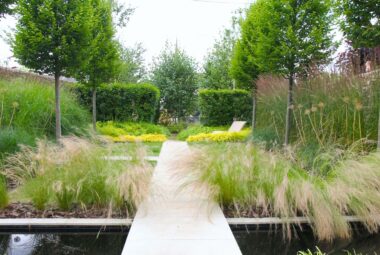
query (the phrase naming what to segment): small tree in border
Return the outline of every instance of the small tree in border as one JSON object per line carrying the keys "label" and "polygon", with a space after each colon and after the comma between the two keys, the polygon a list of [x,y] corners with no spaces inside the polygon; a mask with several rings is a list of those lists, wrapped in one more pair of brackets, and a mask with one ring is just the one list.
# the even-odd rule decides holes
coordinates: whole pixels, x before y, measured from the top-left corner
{"label": "small tree in border", "polygon": [[318,66],[326,63],[333,49],[333,45],[331,33],[331,27],[333,16],[330,11],[330,0],[259,0],[248,10],[254,14],[248,14],[248,18],[252,18],[251,23],[257,34],[257,43],[253,45],[253,53],[255,61],[261,71],[268,73],[273,73],[282,75],[289,80],[284,146],[288,146],[289,142],[291,127],[294,87],[296,76],[301,75],[306,76],[312,67],[316,65]]}
{"label": "small tree in border", "polygon": [[252,91],[252,130],[254,130],[256,126],[257,98],[257,86],[256,82],[259,75],[259,67],[255,62],[255,58],[253,50],[256,43],[257,45],[257,27],[252,22],[252,16],[250,15],[255,15],[255,10],[257,10],[255,3],[251,5],[251,12],[247,16],[245,20],[241,22],[241,38],[237,41],[235,45],[231,62],[230,74],[234,78],[237,83],[237,87],[250,91]]}
{"label": "small tree in border", "polygon": [[56,139],[59,140],[62,134],[61,127],[60,94],[60,76],[71,76],[86,65],[91,55],[89,51],[92,37],[91,35],[93,19],[93,14],[90,0],[36,0],[32,1],[26,0],[19,0],[18,12],[20,15],[16,29],[15,39],[13,43],[13,51],[15,56],[22,65],[41,73],[50,74],[54,75],[55,85],[55,99]]}
{"label": "small tree in border", "polygon": [[113,39],[115,34],[112,19],[112,11],[110,3],[100,0],[93,0],[94,18],[94,26],[92,32],[91,54],[90,59],[87,65],[83,66],[83,70],[79,71],[78,79],[91,88],[92,98],[92,119],[93,129],[96,130],[97,113],[96,104],[96,97],[97,88],[103,83],[109,82],[117,76],[119,69],[119,55],[117,42]]}

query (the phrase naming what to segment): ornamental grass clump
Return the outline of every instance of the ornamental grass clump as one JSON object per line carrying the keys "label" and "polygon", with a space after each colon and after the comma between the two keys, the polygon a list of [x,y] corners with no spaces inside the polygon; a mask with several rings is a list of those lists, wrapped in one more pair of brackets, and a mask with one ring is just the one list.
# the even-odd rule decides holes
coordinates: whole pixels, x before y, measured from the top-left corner
{"label": "ornamental grass clump", "polygon": [[[371,145],[363,145],[363,151],[369,151],[375,149],[378,131],[378,122],[380,102],[380,77],[376,76],[367,78],[363,77],[351,77],[331,74],[318,76],[305,81],[300,81],[295,88],[294,104],[290,106],[293,112],[292,117],[292,123],[291,142],[309,146],[314,143],[320,147],[328,146],[332,144],[340,145],[347,148],[358,141],[372,141]],[[260,89],[257,117],[258,121],[254,136],[258,140],[263,140],[271,144],[282,144],[285,132],[285,124],[284,113],[286,108],[286,88],[277,82],[272,84],[266,84],[265,89]]]}
{"label": "ornamental grass clump", "polygon": [[127,210],[129,214],[133,213],[146,194],[148,189],[151,172],[151,166],[143,160],[144,152],[140,147],[133,152],[132,161],[117,161],[105,160],[110,152],[103,147],[89,141],[72,137],[62,139],[59,145],[51,143],[45,140],[38,140],[36,149],[24,146],[19,152],[6,158],[2,171],[9,181],[19,186],[16,191],[18,196],[32,201],[38,209],[44,209],[49,206],[57,206],[63,210],[69,210],[75,207],[85,209],[91,208]]}
{"label": "ornamental grass clump", "polygon": [[[198,183],[208,185],[211,197],[218,202],[224,208],[232,209],[237,216],[241,215],[243,212],[250,215],[275,216],[285,220],[291,217],[304,216],[309,219],[315,235],[322,240],[331,240],[335,238],[350,238],[352,234],[352,229],[343,216],[352,215],[359,217],[369,232],[377,232],[380,226],[380,172],[380,153],[373,153],[358,159],[348,159],[335,163],[333,168],[326,175],[311,174],[299,165],[282,154],[263,150],[251,144],[216,144],[202,147],[191,160],[192,167],[195,171],[193,176]],[[284,234],[291,238],[291,225],[284,223]]]}

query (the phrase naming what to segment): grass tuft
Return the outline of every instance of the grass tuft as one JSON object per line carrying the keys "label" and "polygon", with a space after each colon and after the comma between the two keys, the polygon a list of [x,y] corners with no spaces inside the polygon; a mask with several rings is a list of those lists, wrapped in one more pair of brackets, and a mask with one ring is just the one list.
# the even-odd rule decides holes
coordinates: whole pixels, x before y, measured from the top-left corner
{"label": "grass tuft", "polygon": [[[315,174],[307,171],[295,160],[291,160],[282,153],[274,151],[266,151],[250,144],[217,144],[205,146],[200,149],[191,160],[196,176],[195,181],[209,186],[210,196],[224,208],[233,208],[237,216],[246,213],[254,212],[262,216],[276,216],[284,219],[301,215],[309,218],[315,235],[322,240],[331,240],[335,238],[349,238],[352,234],[352,230],[344,218],[345,215],[355,215],[361,218],[369,232],[377,232],[380,226],[380,192],[378,188],[380,184],[380,153],[373,153],[358,159],[343,159],[336,162],[326,175]],[[286,236],[291,237],[291,226],[286,224]]]}
{"label": "grass tuft", "polygon": [[139,148],[129,152],[133,154],[133,161],[115,161],[105,160],[110,151],[94,143],[80,138],[68,137],[61,140],[59,145],[43,140],[38,140],[36,148],[24,146],[21,151],[6,158],[2,171],[11,182],[18,184],[17,195],[22,198],[30,199],[38,209],[43,209],[49,206],[57,206],[63,210],[69,210],[74,207],[80,207],[84,209],[93,208],[127,209],[129,213],[134,213],[137,206],[147,194],[152,167],[143,160],[145,149]]}

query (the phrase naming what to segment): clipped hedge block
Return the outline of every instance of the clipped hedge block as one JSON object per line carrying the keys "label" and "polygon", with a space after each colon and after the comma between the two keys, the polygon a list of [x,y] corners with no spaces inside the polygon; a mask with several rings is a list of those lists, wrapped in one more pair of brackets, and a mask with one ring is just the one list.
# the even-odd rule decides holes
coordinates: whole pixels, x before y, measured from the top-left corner
{"label": "clipped hedge block", "polygon": [[199,93],[199,101],[201,113],[201,121],[204,125],[211,126],[217,126],[230,125],[234,120],[251,121],[252,115],[252,97],[248,91],[238,89],[234,90],[228,90],[225,89],[221,90],[201,90]]}
{"label": "clipped hedge block", "polygon": [[[132,121],[153,122],[159,102],[160,94],[159,89],[153,85],[149,84],[105,84],[97,88],[97,121],[108,121],[112,120],[117,121]],[[77,94],[81,104],[91,111],[92,107],[91,94],[92,96],[91,88],[83,85],[76,85],[71,88]]]}
{"label": "clipped hedge block", "polygon": [[185,140],[190,143],[197,142],[241,142],[245,141],[248,137],[251,131],[247,130],[243,130],[245,131],[235,132],[228,132],[208,133],[203,133],[196,135],[190,136]]}

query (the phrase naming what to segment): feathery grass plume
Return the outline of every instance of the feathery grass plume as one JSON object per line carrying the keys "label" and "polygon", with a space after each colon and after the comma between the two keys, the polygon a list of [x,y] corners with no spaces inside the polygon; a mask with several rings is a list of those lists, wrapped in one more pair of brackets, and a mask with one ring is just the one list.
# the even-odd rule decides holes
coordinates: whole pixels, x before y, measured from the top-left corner
{"label": "feathery grass plume", "polygon": [[[215,144],[201,147],[198,152],[194,152],[191,168],[194,172],[192,181],[209,186],[210,196],[224,208],[234,208],[236,215],[253,210],[262,216],[275,216],[285,219],[301,215],[307,217],[317,238],[330,241],[336,238],[348,238],[352,237],[352,231],[344,216],[353,214],[363,220],[366,228],[371,232],[377,232],[380,226],[380,192],[378,188],[380,184],[380,153],[374,153],[361,157],[337,156],[334,163],[329,166],[327,171],[323,174],[305,171],[301,164],[295,159],[292,151],[287,153],[274,151],[266,151],[251,144]],[[287,237],[291,238],[291,225],[284,223],[284,233]],[[328,157],[325,162],[331,161]]]}
{"label": "feathery grass plume", "polygon": [[55,205],[64,210],[69,210],[73,207],[80,207],[84,209],[94,207],[106,209],[126,209],[130,214],[134,213],[137,206],[143,199],[147,193],[152,167],[142,159],[144,148],[138,148],[128,153],[132,155],[132,161],[114,161],[104,159],[110,154],[107,149],[90,141],[75,137],[66,137],[61,140],[59,145],[43,140],[38,140],[36,149],[24,146],[21,151],[7,158],[2,171],[10,180],[20,185],[17,191],[24,197],[30,199],[38,209],[43,209],[49,205]]}

